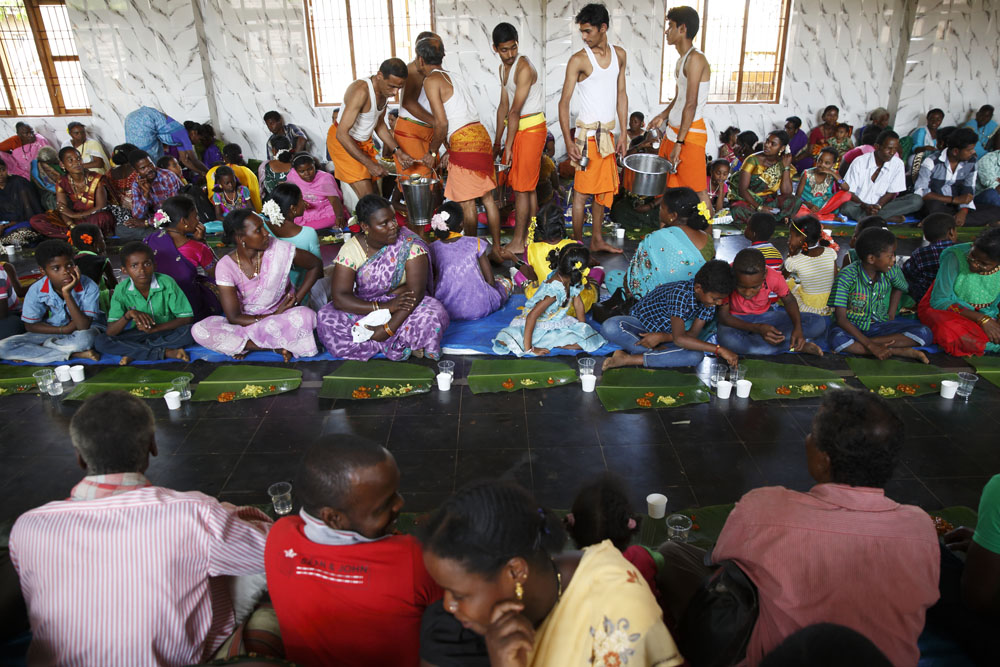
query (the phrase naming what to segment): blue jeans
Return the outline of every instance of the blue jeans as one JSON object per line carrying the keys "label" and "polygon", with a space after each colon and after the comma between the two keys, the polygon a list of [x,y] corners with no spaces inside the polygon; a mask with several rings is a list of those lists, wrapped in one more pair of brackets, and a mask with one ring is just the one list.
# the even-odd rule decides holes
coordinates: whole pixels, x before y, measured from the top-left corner
{"label": "blue jeans", "polygon": [[71,354],[93,349],[95,339],[99,332],[97,328],[92,327],[86,330],[78,330],[68,335],[29,333],[12,336],[0,341],[0,359],[23,361],[42,364],[68,360]]}
{"label": "blue jeans", "polygon": [[[901,334],[916,342],[918,346],[925,346],[930,344],[933,338],[932,331],[917,320],[907,319],[897,319],[888,321],[872,323],[867,331],[863,331],[866,337],[873,338],[897,334]],[[851,335],[835,324],[830,330],[830,345],[836,353],[840,353],[856,341]]]}
{"label": "blue jeans", "polygon": [[124,331],[116,336],[109,336],[103,333],[98,336],[95,342],[95,348],[103,354],[123,356],[135,360],[160,360],[164,359],[165,350],[183,348],[194,344],[194,340],[191,334],[191,325],[183,325],[172,330],[149,334],[135,329]]}
{"label": "blue jeans", "polygon": [[643,355],[643,366],[649,368],[661,368],[697,366],[705,356],[704,352],[684,349],[670,343],[664,344],[653,350],[637,344],[642,335],[649,332],[638,319],[630,316],[616,316],[604,321],[602,328],[602,335],[608,340],[617,345],[630,354]]}
{"label": "blue jeans", "polygon": [[[785,337],[784,341],[776,345],[770,344],[759,334],[719,324],[717,336],[719,344],[739,355],[773,355],[788,352],[793,328],[792,321],[783,309],[772,308],[761,314],[732,315],[741,320],[752,323],[764,323],[778,328]],[[809,313],[800,313],[803,334],[807,341],[821,343],[825,341],[829,325],[829,318]]]}
{"label": "blue jeans", "polygon": [[1000,207],[1000,193],[994,188],[988,188],[975,196],[974,201],[977,207]]}

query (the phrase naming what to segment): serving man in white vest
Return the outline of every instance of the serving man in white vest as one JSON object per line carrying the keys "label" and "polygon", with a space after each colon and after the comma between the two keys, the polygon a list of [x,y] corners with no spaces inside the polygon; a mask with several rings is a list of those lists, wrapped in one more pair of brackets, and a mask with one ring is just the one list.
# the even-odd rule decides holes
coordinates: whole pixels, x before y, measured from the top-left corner
{"label": "serving man in white vest", "polygon": [[[574,239],[582,243],[586,199],[593,194],[591,252],[623,252],[603,240],[602,227],[606,208],[610,208],[619,187],[619,176],[615,155],[625,157],[627,148],[626,120],[628,105],[625,74],[627,53],[621,47],[611,45],[607,38],[609,15],[604,4],[587,4],[575,18],[585,44],[583,49],[572,55],[567,65],[564,85],[559,104],[559,121],[569,157],[576,169],[572,207]],[[580,112],[576,122],[575,140],[571,140],[569,119],[570,101],[578,89]],[[620,130],[616,141],[614,133],[616,122]],[[586,156],[586,165],[580,162]]]}
{"label": "serving man in white vest", "polygon": [[[397,175],[401,178],[396,183],[401,183],[402,177],[416,174],[422,177],[430,176],[434,161],[428,150],[433,131],[434,118],[430,111],[421,101],[424,77],[419,68],[417,56],[407,65],[407,74],[405,83],[400,92],[399,118],[393,130],[393,136],[402,150],[416,159],[411,166],[404,168],[396,156]],[[443,47],[439,36],[429,30],[418,34],[413,47],[426,39]]]}

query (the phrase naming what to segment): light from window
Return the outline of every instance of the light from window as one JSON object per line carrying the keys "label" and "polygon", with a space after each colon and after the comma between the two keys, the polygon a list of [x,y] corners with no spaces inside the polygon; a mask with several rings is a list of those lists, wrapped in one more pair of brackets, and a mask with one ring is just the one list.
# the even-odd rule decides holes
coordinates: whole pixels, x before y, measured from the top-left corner
{"label": "light from window", "polygon": [[[709,103],[778,103],[780,94],[790,6],[789,0],[668,0],[667,9],[683,5],[693,6],[698,12],[702,22],[694,44],[705,53],[712,68],[708,99]],[[660,100],[666,104],[674,98],[676,85],[675,69],[680,57],[675,48],[668,45],[664,35]]]}
{"label": "light from window", "polygon": [[0,90],[0,115],[19,116],[83,115],[91,113],[75,41],[64,0],[0,0],[0,76],[2,83]]}
{"label": "light from window", "polygon": [[433,0],[305,0],[305,13],[309,44],[315,102],[317,106],[339,105],[347,88],[355,80],[372,75],[386,58],[395,57],[408,61],[412,59],[414,41],[420,32],[433,29]]}

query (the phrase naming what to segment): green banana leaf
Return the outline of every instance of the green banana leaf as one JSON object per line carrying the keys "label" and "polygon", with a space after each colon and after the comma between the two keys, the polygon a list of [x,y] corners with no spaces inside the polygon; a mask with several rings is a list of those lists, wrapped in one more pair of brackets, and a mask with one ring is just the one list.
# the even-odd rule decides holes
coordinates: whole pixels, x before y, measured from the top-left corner
{"label": "green banana leaf", "polygon": [[1000,388],[1000,357],[987,356],[981,357],[969,357],[965,359],[969,364],[973,366],[981,377],[996,386]]}
{"label": "green banana leaf", "polygon": [[42,367],[34,366],[22,366],[0,365],[0,396],[5,396],[23,393],[28,393],[33,390],[37,390],[37,384],[33,376],[34,372],[38,371]]}
{"label": "green banana leaf", "polygon": [[240,364],[217,367],[209,376],[199,382],[191,400],[196,401],[216,401],[223,402],[263,397],[293,391],[301,385],[302,372],[298,370],[276,367],[246,365]]}
{"label": "green banana leaf", "polygon": [[505,359],[483,360],[478,359],[473,361],[468,378],[469,387],[473,394],[517,391],[521,389],[542,389],[566,384],[578,381],[576,370],[561,362],[529,359]]}
{"label": "green banana leaf", "polygon": [[193,374],[179,371],[151,370],[145,367],[124,366],[106,369],[82,383],[77,384],[71,392],[66,396],[64,400],[84,400],[93,395],[114,390],[121,390],[132,394],[140,398],[154,399],[163,397],[164,393],[172,389],[172,381],[178,377],[194,378]]}
{"label": "green banana leaf", "polygon": [[892,360],[881,361],[876,359],[851,357],[846,360],[859,380],[868,388],[886,398],[898,398],[906,396],[916,396],[938,392],[941,380],[957,380],[957,373],[945,371],[937,366],[915,362]]}
{"label": "green banana leaf", "polygon": [[827,391],[844,388],[848,386],[837,372],[796,364],[785,364],[760,360],[741,360],[740,364],[746,367],[746,378],[752,382],[750,397],[756,401],[779,399],[796,399],[822,396]]}
{"label": "green banana leaf", "polygon": [[395,398],[429,392],[433,383],[435,374],[432,369],[421,365],[379,360],[365,361],[346,361],[334,372],[324,377],[319,396],[323,398],[348,399],[362,399]]}
{"label": "green banana leaf", "polygon": [[661,408],[708,402],[710,397],[709,392],[697,376],[670,370],[654,370],[642,368],[616,368],[604,373],[596,390],[603,405],[609,412],[641,408]]}

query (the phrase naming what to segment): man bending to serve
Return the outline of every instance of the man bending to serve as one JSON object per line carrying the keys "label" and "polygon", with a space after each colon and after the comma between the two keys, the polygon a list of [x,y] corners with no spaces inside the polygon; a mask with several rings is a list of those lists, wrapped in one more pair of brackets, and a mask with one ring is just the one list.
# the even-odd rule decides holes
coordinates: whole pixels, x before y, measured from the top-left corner
{"label": "man bending to serve", "polygon": [[[434,161],[429,152],[429,146],[433,131],[434,118],[426,104],[426,97],[422,95],[424,77],[419,68],[417,56],[407,66],[407,74],[404,86],[400,91],[399,117],[394,128],[393,135],[402,150],[397,153],[396,162],[398,179],[397,184],[402,183],[401,178],[417,174],[422,177],[430,176]],[[425,39],[444,49],[440,39],[434,32],[424,31],[417,35],[415,46]],[[398,155],[404,153],[418,158],[410,167],[404,168]]]}

